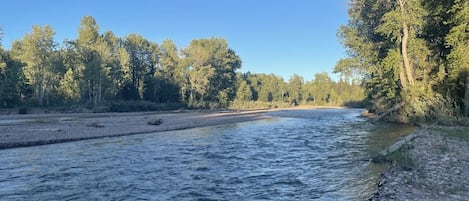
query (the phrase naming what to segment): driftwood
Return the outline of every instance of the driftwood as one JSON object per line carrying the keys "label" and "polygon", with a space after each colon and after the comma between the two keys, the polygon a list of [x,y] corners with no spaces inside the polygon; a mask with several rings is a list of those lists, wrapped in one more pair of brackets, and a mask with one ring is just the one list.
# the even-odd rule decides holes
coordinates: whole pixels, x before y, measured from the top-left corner
{"label": "driftwood", "polygon": [[392,145],[387,148],[379,153],[378,155],[374,156],[373,156],[371,160],[374,162],[379,162],[386,161],[385,157],[395,152],[401,148],[402,146],[416,138],[424,131],[433,126],[437,124],[436,123],[429,126],[427,126],[423,125],[419,130],[412,133],[399,140]]}
{"label": "driftwood", "polygon": [[376,122],[387,116],[391,113],[397,110],[403,106],[404,106],[404,102],[402,102],[398,104],[386,111],[378,115],[373,121],[374,122]]}
{"label": "driftwood", "polygon": [[162,119],[158,118],[154,118],[150,119],[147,123],[147,124],[152,125],[160,125],[162,123]]}
{"label": "driftwood", "polygon": [[379,153],[380,155],[385,156],[386,156],[396,151],[400,148],[405,144],[411,141],[415,138],[418,137],[418,133],[417,132],[413,132],[415,133],[412,133],[399,140],[395,143],[389,147]]}
{"label": "driftwood", "polygon": [[95,122],[92,123],[87,125],[88,126],[97,128],[101,128],[105,126],[101,124],[95,121]]}

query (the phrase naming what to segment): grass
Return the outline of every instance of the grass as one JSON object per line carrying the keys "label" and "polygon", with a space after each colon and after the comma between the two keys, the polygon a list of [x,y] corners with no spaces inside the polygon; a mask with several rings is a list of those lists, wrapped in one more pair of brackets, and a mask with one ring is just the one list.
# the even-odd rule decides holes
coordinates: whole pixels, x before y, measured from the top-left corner
{"label": "grass", "polygon": [[455,138],[464,140],[469,141],[469,128],[465,127],[439,127],[441,128],[436,128],[437,131],[442,134],[452,138]]}
{"label": "grass", "polygon": [[407,144],[403,146],[398,150],[386,156],[385,155],[385,160],[390,162],[402,168],[402,169],[406,171],[410,171],[414,169],[417,165],[415,161],[410,154],[409,150],[413,148],[411,144]]}

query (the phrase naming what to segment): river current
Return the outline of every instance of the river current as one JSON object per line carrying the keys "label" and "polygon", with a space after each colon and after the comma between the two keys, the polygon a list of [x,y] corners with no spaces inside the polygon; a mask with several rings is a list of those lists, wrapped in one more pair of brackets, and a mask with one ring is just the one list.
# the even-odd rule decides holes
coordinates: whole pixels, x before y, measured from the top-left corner
{"label": "river current", "polygon": [[411,132],[413,128],[395,124],[372,124],[359,116],[361,109],[319,109],[317,110],[289,110],[268,113],[273,119],[210,127],[91,140],[31,147],[0,150],[0,200],[364,200],[371,196],[383,168],[368,161],[371,156],[391,144],[398,138]]}

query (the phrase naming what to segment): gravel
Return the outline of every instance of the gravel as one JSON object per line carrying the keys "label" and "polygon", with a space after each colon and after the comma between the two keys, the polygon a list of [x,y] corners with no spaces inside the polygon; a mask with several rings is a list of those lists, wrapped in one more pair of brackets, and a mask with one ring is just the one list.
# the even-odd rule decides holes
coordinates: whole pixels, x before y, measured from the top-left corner
{"label": "gravel", "polygon": [[[382,176],[378,184],[378,189],[370,200],[434,200],[469,201],[469,141],[455,137],[450,137],[444,133],[438,127],[434,127],[419,133],[418,137],[411,142],[409,153],[414,163],[414,167],[409,170],[405,170],[398,166],[392,166]],[[453,129],[461,129],[469,135],[469,128],[450,128]]]}
{"label": "gravel", "polygon": [[[163,112],[129,113],[85,113],[63,114],[42,114],[20,115],[0,115],[0,149],[19,147],[32,146],[81,140],[137,134],[157,132],[218,125],[271,118],[271,117],[264,115],[265,111],[246,111],[242,112],[232,111],[184,111],[180,112]],[[160,119],[161,124],[157,125],[147,124],[153,119]]]}

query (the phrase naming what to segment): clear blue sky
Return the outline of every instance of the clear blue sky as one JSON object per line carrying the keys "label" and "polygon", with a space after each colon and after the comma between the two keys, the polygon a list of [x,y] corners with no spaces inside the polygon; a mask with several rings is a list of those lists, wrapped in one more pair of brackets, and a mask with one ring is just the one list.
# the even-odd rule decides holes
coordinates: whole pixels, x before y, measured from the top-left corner
{"label": "clear blue sky", "polygon": [[287,80],[293,74],[299,74],[307,80],[312,80],[314,73],[325,72],[331,73],[337,60],[345,55],[345,51],[337,39],[336,32],[339,26],[347,23],[347,0],[212,0],[10,0],[1,3],[0,14],[0,25],[4,33],[2,42],[4,47],[9,48],[13,40],[21,39],[25,34],[31,31],[33,25],[51,25],[56,32],[56,41],[60,43],[65,39],[76,39],[80,20],[83,16],[90,15],[94,17],[100,26],[102,32],[106,30],[111,30],[117,35],[123,37],[131,33],[141,34],[147,39],[160,43],[165,39],[170,38],[180,47],[186,47],[192,39],[207,38],[212,36],[225,38],[231,47],[243,60],[242,72],[271,73],[282,76]]}

